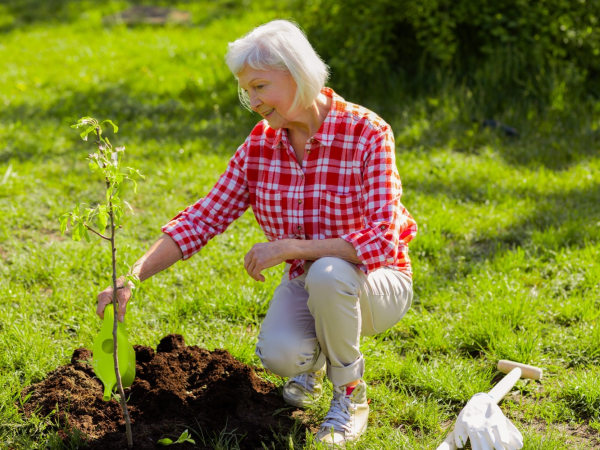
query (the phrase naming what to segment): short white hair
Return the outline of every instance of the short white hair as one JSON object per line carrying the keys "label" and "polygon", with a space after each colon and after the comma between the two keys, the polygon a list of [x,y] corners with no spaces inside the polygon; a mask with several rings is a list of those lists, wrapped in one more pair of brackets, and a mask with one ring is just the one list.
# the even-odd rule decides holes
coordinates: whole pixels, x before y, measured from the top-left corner
{"label": "short white hair", "polygon": [[[248,65],[257,70],[276,70],[289,71],[298,86],[292,107],[308,108],[318,96],[329,76],[329,71],[327,66],[315,51],[298,25],[288,20],[275,20],[260,26],[228,45],[228,51],[225,58],[229,68],[237,79],[244,66]],[[249,95],[238,85],[238,91],[240,102],[251,111]]]}

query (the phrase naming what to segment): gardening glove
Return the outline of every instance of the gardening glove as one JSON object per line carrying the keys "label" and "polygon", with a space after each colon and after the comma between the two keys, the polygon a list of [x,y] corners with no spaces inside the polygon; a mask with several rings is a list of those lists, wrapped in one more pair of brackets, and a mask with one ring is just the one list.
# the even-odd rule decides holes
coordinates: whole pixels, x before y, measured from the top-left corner
{"label": "gardening glove", "polygon": [[458,448],[462,448],[470,438],[472,450],[514,450],[523,448],[523,439],[521,434],[517,429],[504,415],[491,396],[485,393],[479,393],[474,395],[460,413],[455,424],[454,433],[455,442]]}
{"label": "gardening glove", "polygon": [[[124,316],[126,312],[126,306],[132,295],[132,291],[131,290],[134,285],[123,276],[121,276],[117,281],[117,286],[125,286],[124,288],[118,289],[117,296],[118,308],[117,313],[117,317],[120,322],[124,322]],[[98,302],[96,314],[100,316],[101,319],[104,319],[104,310],[106,306],[112,303],[113,297],[113,287],[111,285],[97,295]]]}

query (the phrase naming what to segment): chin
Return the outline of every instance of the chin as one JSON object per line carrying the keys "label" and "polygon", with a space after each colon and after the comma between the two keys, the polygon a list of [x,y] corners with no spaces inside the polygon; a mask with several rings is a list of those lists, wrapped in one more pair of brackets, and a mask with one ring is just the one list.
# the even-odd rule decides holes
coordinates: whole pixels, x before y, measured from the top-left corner
{"label": "chin", "polygon": [[264,119],[268,122],[270,128],[277,130],[283,127],[283,125],[282,124],[275,121],[269,121],[268,119]]}

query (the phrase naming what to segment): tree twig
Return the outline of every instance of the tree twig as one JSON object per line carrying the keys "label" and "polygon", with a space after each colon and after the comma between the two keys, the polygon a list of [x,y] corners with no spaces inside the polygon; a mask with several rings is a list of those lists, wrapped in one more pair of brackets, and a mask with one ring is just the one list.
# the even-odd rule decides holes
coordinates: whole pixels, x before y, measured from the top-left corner
{"label": "tree twig", "polygon": [[100,233],[96,231],[85,223],[84,224],[84,225],[87,229],[91,231],[103,239],[110,241],[110,238],[101,234]]}

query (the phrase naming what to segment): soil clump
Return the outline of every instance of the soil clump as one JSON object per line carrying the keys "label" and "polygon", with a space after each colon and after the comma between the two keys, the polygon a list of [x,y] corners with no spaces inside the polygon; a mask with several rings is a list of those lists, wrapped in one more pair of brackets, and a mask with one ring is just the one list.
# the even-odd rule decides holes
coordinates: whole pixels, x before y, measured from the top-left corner
{"label": "soil clump", "polygon": [[[224,430],[238,435],[239,449],[252,449],[263,448],[262,441],[271,449],[271,441],[278,447],[274,432],[286,434],[295,424],[292,414],[297,417],[299,411],[286,405],[274,385],[258,377],[252,368],[236,360],[225,350],[208,351],[197,346],[186,346],[182,336],[173,334],[162,338],[156,352],[150,347],[134,346],[136,354],[136,378],[131,388],[126,389],[135,449],[147,449],[164,448],[155,444],[161,438],[168,437],[175,441],[184,429],[201,430],[206,439],[206,446],[194,435],[196,445],[178,444],[177,449],[196,448],[213,448],[208,442]],[[56,410],[53,419],[65,430],[77,429],[85,435],[90,449],[126,449],[125,427],[120,406],[115,398],[107,402],[102,401],[103,385],[95,376],[91,365],[92,355],[89,349],[79,348],[74,351],[70,364],[60,367],[49,373],[46,379],[23,390],[22,397],[32,394],[24,406],[24,412],[28,415],[35,411],[39,416],[45,416]],[[61,432],[66,440],[70,433]]]}

